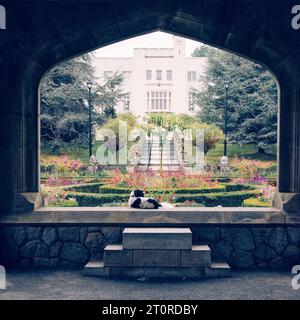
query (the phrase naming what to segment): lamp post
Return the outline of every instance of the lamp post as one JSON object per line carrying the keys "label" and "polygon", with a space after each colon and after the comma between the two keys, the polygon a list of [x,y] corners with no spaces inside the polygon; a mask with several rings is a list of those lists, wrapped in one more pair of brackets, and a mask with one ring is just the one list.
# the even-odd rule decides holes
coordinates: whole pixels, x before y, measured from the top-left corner
{"label": "lamp post", "polygon": [[88,81],[87,84],[87,85],[89,92],[88,100],[89,116],[89,158],[91,158],[92,154],[92,95],[91,91],[93,83],[92,81]]}
{"label": "lamp post", "polygon": [[228,123],[227,114],[228,104],[227,99],[228,101],[228,94],[229,82],[227,79],[224,83],[225,91],[225,105],[224,122],[224,154],[223,152],[224,157],[227,157],[227,121]]}

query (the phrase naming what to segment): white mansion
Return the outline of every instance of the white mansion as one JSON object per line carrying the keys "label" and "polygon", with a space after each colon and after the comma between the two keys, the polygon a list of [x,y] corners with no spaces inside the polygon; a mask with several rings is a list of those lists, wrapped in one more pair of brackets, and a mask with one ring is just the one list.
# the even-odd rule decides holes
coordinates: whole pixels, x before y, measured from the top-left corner
{"label": "white mansion", "polygon": [[117,71],[124,75],[123,93],[126,93],[123,100],[117,107],[117,111],[122,112],[129,111],[137,115],[142,116],[148,112],[171,112],[192,114],[197,111],[193,101],[193,97],[191,93],[191,88],[200,88],[199,78],[204,73],[207,63],[207,58],[199,57],[186,57],[185,39],[177,36],[173,36],[173,48],[135,48],[133,57],[107,58],[94,58],[94,65],[97,77],[101,83],[104,74],[112,74]]}

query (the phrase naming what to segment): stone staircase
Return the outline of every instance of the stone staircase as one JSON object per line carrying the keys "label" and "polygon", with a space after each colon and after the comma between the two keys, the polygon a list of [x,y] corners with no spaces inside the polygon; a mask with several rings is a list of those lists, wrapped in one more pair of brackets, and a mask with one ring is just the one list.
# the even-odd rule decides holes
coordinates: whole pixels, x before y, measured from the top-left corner
{"label": "stone staircase", "polygon": [[[143,170],[151,169],[152,170],[160,170],[160,146],[159,137],[154,135],[150,138],[146,139],[143,144],[138,165],[138,169]],[[176,156],[174,143],[174,139],[170,136],[167,136],[166,140],[163,146],[162,153],[162,169],[165,171],[172,171],[181,169],[181,165]]]}
{"label": "stone staircase", "polygon": [[206,245],[192,245],[192,231],[188,228],[126,228],[123,232],[123,243],[106,246],[104,250],[104,257],[103,261],[92,261],[88,262],[84,269],[84,274],[90,276],[117,277],[133,277],[160,278],[164,277],[169,278],[185,278],[226,277],[230,275],[230,266],[226,263],[213,263],[211,260],[211,253],[210,248]]}

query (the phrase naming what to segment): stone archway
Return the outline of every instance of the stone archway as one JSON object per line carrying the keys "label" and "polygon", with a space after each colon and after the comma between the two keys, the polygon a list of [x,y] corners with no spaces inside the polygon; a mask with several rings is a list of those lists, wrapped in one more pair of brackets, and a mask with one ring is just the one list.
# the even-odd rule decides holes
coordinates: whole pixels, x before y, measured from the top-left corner
{"label": "stone archway", "polygon": [[0,185],[0,210],[5,212],[18,210],[24,211],[33,209],[39,202],[39,83],[44,74],[57,63],[105,45],[138,35],[157,30],[165,31],[203,42],[237,54],[267,66],[276,77],[280,86],[279,134],[279,176],[277,206],[291,211],[299,209],[300,179],[300,115],[299,111],[300,71],[299,52],[300,48],[299,33],[291,28],[291,6],[288,1],[271,5],[267,0],[240,1],[236,0],[203,0],[133,1],[104,0],[79,2],[61,1],[57,2],[3,1],[7,14],[7,29],[0,32],[0,66],[3,73],[0,83],[1,109],[0,113],[1,137],[0,146],[3,162],[0,169],[0,179],[5,182]]}

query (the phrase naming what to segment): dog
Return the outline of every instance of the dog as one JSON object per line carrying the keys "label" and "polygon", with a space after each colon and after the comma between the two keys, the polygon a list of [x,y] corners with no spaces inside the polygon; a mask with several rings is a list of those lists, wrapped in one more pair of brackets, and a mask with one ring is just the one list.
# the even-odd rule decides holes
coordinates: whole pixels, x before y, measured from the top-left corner
{"label": "dog", "polygon": [[131,191],[129,199],[128,204],[130,208],[150,209],[157,209],[160,207],[162,207],[162,204],[157,200],[153,198],[144,197],[144,193],[143,190],[138,189]]}

